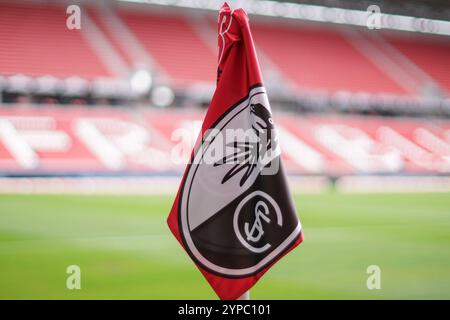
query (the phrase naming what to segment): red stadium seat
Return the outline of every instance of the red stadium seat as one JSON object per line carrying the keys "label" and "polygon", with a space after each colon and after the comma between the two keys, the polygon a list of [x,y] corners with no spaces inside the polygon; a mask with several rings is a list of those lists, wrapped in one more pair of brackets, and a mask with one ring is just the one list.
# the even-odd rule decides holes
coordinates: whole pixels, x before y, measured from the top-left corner
{"label": "red stadium seat", "polygon": [[148,51],[150,55],[156,62],[160,68],[166,72],[175,86],[184,86],[193,84],[197,82],[210,83],[214,83],[216,74],[216,53],[200,37],[192,27],[187,17],[164,13],[157,13],[150,11],[137,12],[133,10],[120,10],[119,15]]}
{"label": "red stadium seat", "polygon": [[62,78],[74,76],[78,76],[88,79],[99,77],[110,77],[113,75],[109,71],[84,38],[81,30],[70,30],[66,28],[66,21],[67,15],[65,6],[49,5],[37,5],[0,3],[0,75],[22,74],[33,76],[50,75]]}
{"label": "red stadium seat", "polygon": [[435,80],[445,89],[450,93],[450,43],[446,37],[428,36],[422,36],[399,34],[397,35],[385,35],[385,38],[404,55]]}
{"label": "red stadium seat", "polygon": [[299,87],[313,90],[318,89],[332,92],[342,90],[357,92],[407,94],[405,90],[380,69],[376,64],[357,50],[342,33],[329,27],[313,27],[309,25],[298,24],[294,25],[269,23],[263,23],[256,20],[251,23],[256,45],[275,63],[285,76]]}

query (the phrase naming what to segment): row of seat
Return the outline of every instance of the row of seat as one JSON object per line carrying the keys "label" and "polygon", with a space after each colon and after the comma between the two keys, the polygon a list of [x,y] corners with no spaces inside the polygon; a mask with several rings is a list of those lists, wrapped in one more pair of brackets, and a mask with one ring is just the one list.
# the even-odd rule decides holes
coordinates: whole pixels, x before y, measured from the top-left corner
{"label": "row of seat", "polygon": [[[131,172],[144,173],[173,172],[180,173],[184,168],[201,127],[202,112],[195,110],[147,110],[138,114],[124,110],[100,108],[91,109],[81,108],[25,108],[0,109],[0,173],[70,173]],[[323,174],[336,175],[360,173],[450,173],[450,121],[428,121],[424,119],[401,119],[354,116],[301,116],[279,113],[274,117],[279,134],[283,159],[288,172],[296,174]]]}
{"label": "row of seat", "polygon": [[[252,17],[251,24],[258,52],[262,58],[263,71],[269,77],[267,70],[276,70],[287,83],[296,88],[311,91],[317,90],[331,92],[341,91],[411,95],[421,94],[420,87],[411,86],[405,74],[413,78],[418,83],[432,83],[447,93],[450,89],[450,43],[447,37],[424,36],[406,32],[391,33],[384,31],[370,31],[333,25],[290,22]],[[214,84],[216,71],[216,23],[211,15],[187,13],[173,10],[156,10],[150,6],[115,6],[106,8],[96,7],[82,7],[82,14],[90,19],[130,71],[144,61],[138,61],[145,55],[152,63],[156,70],[165,74],[173,86],[184,87],[199,83]],[[0,3],[0,75],[22,74],[37,76],[49,74],[58,77],[80,76],[87,79],[117,76],[96,48],[96,43],[88,40],[86,34],[90,29],[69,30],[65,27],[67,15],[64,7],[55,5],[8,3]],[[144,53],[136,54],[136,46]]]}

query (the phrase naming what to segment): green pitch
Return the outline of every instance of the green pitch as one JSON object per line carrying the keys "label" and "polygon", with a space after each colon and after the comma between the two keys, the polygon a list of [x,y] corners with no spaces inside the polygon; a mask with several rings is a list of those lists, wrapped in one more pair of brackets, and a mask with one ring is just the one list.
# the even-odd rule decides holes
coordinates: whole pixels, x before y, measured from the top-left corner
{"label": "green pitch", "polygon": [[[168,229],[165,220],[172,204],[172,197],[126,196],[7,196],[0,196],[0,298],[39,299],[47,298],[80,299],[133,299],[216,299],[215,295]],[[304,195],[295,198],[304,228],[305,242],[275,265],[251,291],[252,299],[304,299],[327,298],[331,299],[354,298],[358,299],[403,298],[450,298],[450,194],[353,195],[332,194]],[[67,290],[66,285],[66,267],[77,264],[81,269],[81,290]],[[381,269],[381,290],[368,290],[366,286],[368,265],[378,265]]]}

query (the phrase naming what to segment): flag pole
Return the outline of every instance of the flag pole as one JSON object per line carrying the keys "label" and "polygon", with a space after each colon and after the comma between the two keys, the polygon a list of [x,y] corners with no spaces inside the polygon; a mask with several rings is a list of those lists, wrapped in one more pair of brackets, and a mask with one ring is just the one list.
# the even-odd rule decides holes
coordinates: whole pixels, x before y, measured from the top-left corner
{"label": "flag pole", "polygon": [[250,290],[248,290],[242,294],[237,300],[250,300]]}

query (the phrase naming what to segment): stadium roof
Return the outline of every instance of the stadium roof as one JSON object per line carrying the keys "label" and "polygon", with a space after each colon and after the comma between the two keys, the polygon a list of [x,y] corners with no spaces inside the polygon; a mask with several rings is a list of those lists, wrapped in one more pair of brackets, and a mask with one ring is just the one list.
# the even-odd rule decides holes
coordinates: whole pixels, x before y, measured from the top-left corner
{"label": "stadium roof", "polygon": [[[300,20],[364,26],[372,26],[377,29],[387,29],[443,35],[450,35],[450,10],[445,1],[437,0],[421,1],[417,0],[408,2],[406,5],[404,1],[384,1],[380,0],[362,1],[350,1],[330,0],[286,2],[282,1],[228,0],[232,7],[243,7],[250,15],[256,15]],[[117,0],[120,2],[143,3],[166,6],[207,10],[217,10],[224,0]]]}

